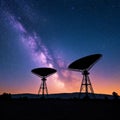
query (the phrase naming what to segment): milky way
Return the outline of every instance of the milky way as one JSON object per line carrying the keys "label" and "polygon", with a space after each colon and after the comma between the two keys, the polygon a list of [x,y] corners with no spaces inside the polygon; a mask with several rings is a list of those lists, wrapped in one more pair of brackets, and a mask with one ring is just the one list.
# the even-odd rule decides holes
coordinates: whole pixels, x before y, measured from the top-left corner
{"label": "milky way", "polygon": [[[13,29],[15,32],[16,30],[19,36],[19,39],[28,50],[31,56],[31,60],[32,58],[34,62],[38,67],[48,67],[55,68],[57,70],[57,74],[53,76],[55,81],[53,83],[55,82],[55,86],[60,87],[64,87],[64,81],[62,80],[68,79],[68,76],[71,80],[70,73],[66,71],[67,67],[67,66],[64,59],[63,61],[63,57],[57,54],[56,55],[50,50],[49,49],[44,43],[40,36],[35,30],[36,29],[30,30],[29,30],[22,24],[21,19],[23,18],[15,16],[14,12],[13,14],[7,10],[6,9],[2,11],[3,17],[4,15],[4,20],[6,20]],[[29,23],[31,20],[30,10],[31,11],[32,11],[30,7],[26,5],[25,6],[25,10],[27,9],[28,14],[26,14],[29,19],[28,20]],[[25,2],[24,4],[26,4]]]}

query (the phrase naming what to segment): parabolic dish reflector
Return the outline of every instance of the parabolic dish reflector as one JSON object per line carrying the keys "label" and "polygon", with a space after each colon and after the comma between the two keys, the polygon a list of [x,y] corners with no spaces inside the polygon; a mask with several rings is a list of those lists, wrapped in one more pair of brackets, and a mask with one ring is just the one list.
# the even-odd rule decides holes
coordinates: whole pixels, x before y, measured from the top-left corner
{"label": "parabolic dish reflector", "polygon": [[36,68],[31,71],[33,73],[41,77],[47,77],[51,75],[56,72],[56,70],[52,68],[42,67],[44,68]]}
{"label": "parabolic dish reflector", "polygon": [[102,56],[102,54],[91,54],[93,55],[86,56],[75,61],[71,63],[68,67],[70,69],[77,70],[78,71],[82,71],[87,70],[87,72],[90,68],[91,70],[91,68]]}

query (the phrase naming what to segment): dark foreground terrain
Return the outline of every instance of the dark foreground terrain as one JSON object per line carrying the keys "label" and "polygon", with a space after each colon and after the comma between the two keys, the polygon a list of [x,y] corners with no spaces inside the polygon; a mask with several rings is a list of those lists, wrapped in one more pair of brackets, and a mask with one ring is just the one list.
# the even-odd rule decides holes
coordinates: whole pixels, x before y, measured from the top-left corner
{"label": "dark foreground terrain", "polygon": [[0,120],[65,120],[89,120],[87,119],[94,120],[119,120],[120,118],[120,100],[91,100],[69,99],[27,99],[12,99],[10,100],[0,100]]}

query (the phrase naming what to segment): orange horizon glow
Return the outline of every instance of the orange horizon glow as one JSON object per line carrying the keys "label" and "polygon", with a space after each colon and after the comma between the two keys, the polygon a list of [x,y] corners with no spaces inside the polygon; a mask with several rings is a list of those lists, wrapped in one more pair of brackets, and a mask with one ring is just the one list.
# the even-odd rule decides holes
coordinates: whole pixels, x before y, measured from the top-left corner
{"label": "orange horizon glow", "polygon": [[[52,82],[49,80],[45,83],[47,83],[48,93],[49,94],[66,93],[70,93],[79,92],[80,90],[81,80],[79,80],[80,78],[78,80],[78,78],[74,76],[74,80],[68,81],[66,83],[65,79],[64,81],[62,81],[58,79],[58,80],[51,78],[50,79],[52,79]],[[108,83],[103,80],[100,80],[100,77],[99,79],[95,77],[92,81],[91,79],[92,88],[93,86],[94,93],[101,94],[108,94],[112,95],[112,92],[117,92],[119,96],[120,94],[119,84],[118,83],[114,84],[111,82]],[[38,94],[38,90],[41,83],[41,81],[34,81],[34,82],[31,86],[30,82],[29,84],[22,87],[16,88],[18,87],[15,87],[1,88],[0,93],[1,94],[5,93],[16,94],[29,93],[34,94]],[[97,81],[94,80],[97,79]]]}
{"label": "orange horizon glow", "polygon": [[[65,79],[63,80],[61,79],[57,73],[49,77],[46,82],[47,83],[48,93],[49,94],[63,93],[67,93],[80,92],[80,88],[82,80],[82,75],[78,74],[75,72],[70,72],[65,70],[61,72],[63,73],[62,74]],[[94,93],[103,94],[108,94],[112,95],[112,92],[117,92],[119,96],[120,94],[119,84],[120,86],[119,78],[117,82],[112,82],[114,81],[114,77],[109,79],[108,77],[105,81],[105,79],[104,77],[100,77],[103,75],[97,76],[93,73],[94,74],[89,75],[90,80],[94,91]],[[27,81],[21,84],[18,83],[18,85],[15,84],[10,86],[8,85],[3,87],[2,85],[0,88],[0,94],[6,93],[15,94],[30,93],[34,94],[38,94],[38,90],[40,86],[41,82],[40,78],[37,76],[33,75],[33,78],[31,78],[28,83],[28,80],[25,80]]]}
{"label": "orange horizon glow", "polygon": [[[0,94],[6,93],[15,94],[22,94],[26,93],[31,94],[38,94],[38,89],[36,90],[33,91],[35,92],[28,90],[30,91],[22,90],[9,90],[11,91],[6,90],[0,91]],[[99,88],[95,89],[94,88],[94,93],[97,94],[107,94],[112,95],[112,92],[117,92],[118,94],[119,95],[120,95],[119,91],[116,90],[116,91],[112,89],[104,89],[100,90]],[[70,90],[66,91],[62,90],[60,91],[56,91],[54,88],[53,90],[49,88],[48,89],[48,94],[53,94],[66,93],[70,93],[79,92],[79,88],[75,90],[71,90],[70,92]],[[40,94],[41,94],[41,93],[40,92]]]}

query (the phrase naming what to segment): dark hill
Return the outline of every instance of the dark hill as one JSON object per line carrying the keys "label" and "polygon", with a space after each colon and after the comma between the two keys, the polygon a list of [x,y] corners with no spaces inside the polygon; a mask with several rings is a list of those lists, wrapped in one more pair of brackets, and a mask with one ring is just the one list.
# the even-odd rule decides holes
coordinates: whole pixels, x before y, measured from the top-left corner
{"label": "dark hill", "polygon": [[89,120],[87,119],[94,120],[115,120],[120,117],[119,116],[120,104],[120,100],[118,99],[81,99],[73,98],[69,99],[53,98],[42,99],[40,98],[28,98],[24,97],[26,98],[14,98],[7,100],[0,99],[0,112],[1,120],[38,120],[36,119],[43,120],[85,120]]}

